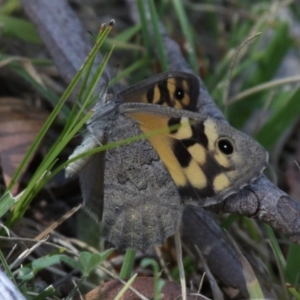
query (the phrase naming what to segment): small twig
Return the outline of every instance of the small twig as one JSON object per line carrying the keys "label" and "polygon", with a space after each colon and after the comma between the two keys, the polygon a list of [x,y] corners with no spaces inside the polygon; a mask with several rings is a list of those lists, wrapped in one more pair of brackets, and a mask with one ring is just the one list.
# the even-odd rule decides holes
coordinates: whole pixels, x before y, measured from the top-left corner
{"label": "small twig", "polygon": [[201,278],[198,289],[198,293],[200,294],[204,281],[204,280],[206,276],[206,272],[204,272]]}
{"label": "small twig", "polygon": [[204,12],[204,13],[211,12],[224,15],[233,18],[233,16],[237,15],[241,18],[246,19],[253,21],[257,20],[257,16],[248,11],[244,9],[239,9],[236,7],[227,8],[222,5],[208,4],[193,3],[188,1],[184,5],[195,11]]}
{"label": "small twig", "polygon": [[160,266],[161,264],[162,269],[166,276],[167,276],[168,280],[172,280],[172,277],[168,268],[167,267],[166,263],[162,255],[162,252],[160,247],[156,246],[155,245],[154,249],[156,253]]}
{"label": "small twig", "polygon": [[195,248],[200,258],[207,275],[212,291],[213,295],[213,299],[224,300],[223,294],[222,293],[213,275],[210,270],[204,257],[199,249],[197,245],[195,245]]}
{"label": "small twig", "polygon": [[81,204],[73,208],[66,213],[57,221],[52,224],[37,236],[33,239],[38,240],[40,240],[41,239],[52,232],[54,230],[61,224],[66,220],[69,218],[80,209],[82,205]]}
{"label": "small twig", "polygon": [[[105,273],[109,275],[111,277],[119,281],[123,284],[124,284],[125,286],[126,282],[118,277],[119,276],[114,275],[114,274],[103,267],[99,266],[99,270],[100,269]],[[150,300],[147,298],[134,288],[130,286],[129,289],[135,293],[138,297],[140,297],[141,300]]]}
{"label": "small twig", "polygon": [[292,77],[288,77],[281,79],[275,80],[262,84],[256,86],[252,88],[246,90],[238,94],[232,98],[227,101],[227,105],[230,105],[238,101],[251,95],[259,92],[265,90],[282,85],[291,83],[298,82],[300,81],[300,76],[290,76]]}
{"label": "small twig", "polygon": [[24,259],[28,256],[37,248],[42,244],[49,238],[47,237],[45,237],[45,238],[39,241],[34,245],[30,248],[22,252],[16,260],[9,266],[10,268],[11,269],[15,267],[17,265],[21,264]]}
{"label": "small twig", "polygon": [[181,241],[180,232],[178,229],[175,233],[174,237],[175,239],[175,245],[176,249],[177,261],[180,277],[181,289],[182,295],[182,299],[185,300],[187,299],[186,292],[186,284],[184,268],[182,257],[182,250]]}
{"label": "small twig", "polygon": [[232,77],[233,70],[238,61],[239,55],[241,51],[244,47],[258,36],[261,35],[261,32],[259,32],[251,36],[244,41],[236,50],[231,61],[231,62],[228,75],[226,79],[222,102],[224,107],[225,107],[228,105],[227,101],[228,97],[230,84]]}

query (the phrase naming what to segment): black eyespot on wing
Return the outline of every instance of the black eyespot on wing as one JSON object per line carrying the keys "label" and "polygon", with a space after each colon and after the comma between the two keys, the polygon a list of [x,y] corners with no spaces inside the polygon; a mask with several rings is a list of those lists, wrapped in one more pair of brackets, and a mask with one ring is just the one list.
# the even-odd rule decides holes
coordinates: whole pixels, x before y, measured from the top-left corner
{"label": "black eyespot on wing", "polygon": [[221,152],[226,155],[231,155],[234,151],[234,147],[232,141],[228,140],[230,139],[223,138],[219,140],[217,144],[218,144],[218,147]]}
{"label": "black eyespot on wing", "polygon": [[181,100],[184,98],[185,94],[184,90],[180,87],[177,87],[174,93],[174,97],[178,100],[180,101]]}

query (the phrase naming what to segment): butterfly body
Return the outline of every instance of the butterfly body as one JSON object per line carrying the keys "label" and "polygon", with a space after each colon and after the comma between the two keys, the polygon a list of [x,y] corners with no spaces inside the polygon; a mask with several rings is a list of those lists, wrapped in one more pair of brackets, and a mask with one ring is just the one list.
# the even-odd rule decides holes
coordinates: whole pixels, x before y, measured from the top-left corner
{"label": "butterfly body", "polygon": [[199,89],[199,81],[194,75],[180,72],[169,72],[160,74],[126,89],[117,94],[111,103],[112,109],[105,113],[102,105],[96,112],[98,118],[102,116],[98,125],[96,117],[87,125],[90,132],[102,131],[103,137],[101,143],[118,141],[144,133],[148,138],[124,146],[111,149],[104,154],[100,153],[93,156],[82,170],[80,175],[85,205],[94,217],[99,218],[103,212],[102,220],[104,237],[120,249],[133,248],[145,250],[152,245],[162,243],[166,238],[174,233],[180,224],[182,203],[206,206],[221,202],[228,196],[237,192],[257,178],[266,166],[268,157],[267,152],[255,141],[250,137],[233,128],[226,122],[215,119],[198,111]]}

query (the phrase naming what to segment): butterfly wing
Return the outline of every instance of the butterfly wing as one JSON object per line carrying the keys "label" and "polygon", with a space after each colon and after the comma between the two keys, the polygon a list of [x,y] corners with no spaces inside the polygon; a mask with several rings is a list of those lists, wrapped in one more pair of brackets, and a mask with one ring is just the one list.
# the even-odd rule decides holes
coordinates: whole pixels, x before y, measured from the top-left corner
{"label": "butterfly wing", "polygon": [[[169,174],[148,140],[144,139],[124,146],[111,149],[106,152],[104,182],[104,206],[102,222],[102,231],[105,238],[119,249],[124,250],[128,248],[133,248],[145,251],[151,246],[157,244],[161,244],[169,236],[173,234],[178,227],[181,219],[180,197],[174,183],[170,178]],[[136,122],[120,115],[113,122],[113,129],[109,136],[109,142],[119,141],[140,134],[140,130]]]}
{"label": "butterfly wing", "polygon": [[199,81],[197,77],[189,73],[173,71],[175,72],[168,72],[162,73],[140,82],[132,86],[121,91],[118,95],[118,97],[122,103],[139,103],[156,104],[169,107],[173,107],[179,109],[183,109],[191,111],[197,111],[197,103],[199,92]]}
{"label": "butterfly wing", "polygon": [[249,136],[233,128],[228,124],[215,119],[209,118],[200,114],[172,108],[143,104],[125,104],[120,108],[122,113],[136,121],[143,133],[150,135],[148,138],[170,174],[177,187],[182,199],[186,204],[193,203],[202,206],[206,206],[220,202],[230,195],[238,191],[256,179],[267,165],[268,154],[260,145]]}
{"label": "butterfly wing", "polygon": [[[154,244],[160,244],[178,228],[181,218],[181,201],[204,206],[220,202],[228,196],[236,192],[259,176],[266,164],[267,154],[264,149],[249,137],[231,127],[227,124],[193,111],[198,111],[199,81],[194,75],[180,72],[168,72],[150,78],[119,93],[113,111],[113,118],[108,118],[107,123],[99,123],[107,142],[123,140],[124,138],[138,135],[142,132],[149,135],[148,139],[106,151],[104,175],[97,176],[97,171],[103,160],[103,156],[98,160],[96,156],[90,160],[81,175],[81,179],[85,206],[98,217],[103,204],[103,236],[120,249],[134,248],[144,250]],[[104,180],[104,194],[101,193],[102,188],[92,189],[99,184],[98,180]],[[96,129],[97,121],[94,117]]]}
{"label": "butterfly wing", "polygon": [[[112,243],[119,249],[125,249],[130,247],[145,250],[152,245],[160,244],[178,228],[181,218],[180,196],[164,165],[147,140],[142,140],[123,147],[109,150],[106,154],[106,163],[104,180],[105,184],[103,222],[103,233],[106,239]],[[168,72],[150,78],[120,92],[117,96],[120,102],[121,106],[126,103],[134,103],[157,104],[167,107],[171,106],[179,109],[196,110],[199,91],[199,80],[191,74],[180,72]],[[110,141],[116,141],[140,134],[140,129],[137,123],[131,119],[120,115],[113,123],[113,129],[110,134]],[[170,147],[159,147],[169,152]],[[168,157],[167,152],[163,157]],[[162,139],[162,143],[168,140]]]}
{"label": "butterfly wing", "polygon": [[[117,110],[118,104],[115,97],[110,98],[110,101],[106,101],[108,98],[107,94],[103,95],[106,99],[101,98],[94,108],[94,113],[90,119],[86,122],[87,129],[87,133],[84,138],[82,142],[73,152],[68,158],[71,159],[90,150],[100,146],[104,143],[104,135],[106,134],[106,130],[110,123],[111,116],[115,115]],[[82,170],[83,170],[87,163],[91,160],[92,156],[91,155],[82,157],[74,161],[67,166],[65,170],[65,175],[67,179],[77,174]]]}
{"label": "butterfly wing", "polygon": [[[104,157],[100,154],[92,156],[88,163],[81,172],[80,176],[85,208],[95,219],[100,219],[103,211],[102,222],[102,231],[105,238],[121,250],[131,248],[145,250],[152,245],[160,244],[178,228],[181,218],[180,196],[175,185],[163,164],[147,139],[121,147],[108,150],[105,155],[105,167],[103,175],[102,161]],[[190,74],[179,72],[171,72],[157,75],[119,93],[115,102],[121,106],[125,103],[158,103],[164,106],[171,106],[195,110],[199,92],[199,83],[197,78]],[[120,115],[117,109],[105,119],[98,119],[105,107],[100,105],[88,126],[89,131],[95,134],[99,132],[107,137],[107,142],[119,141],[140,134],[140,129],[134,120]],[[101,181],[104,181],[104,194],[102,190]],[[101,142],[105,139],[101,138]]]}

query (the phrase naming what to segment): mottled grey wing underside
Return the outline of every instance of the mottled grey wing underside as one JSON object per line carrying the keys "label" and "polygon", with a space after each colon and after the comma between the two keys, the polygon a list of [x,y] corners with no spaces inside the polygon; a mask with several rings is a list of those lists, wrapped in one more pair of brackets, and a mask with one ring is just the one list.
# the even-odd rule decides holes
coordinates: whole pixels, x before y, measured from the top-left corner
{"label": "mottled grey wing underside", "polygon": [[104,165],[105,153],[103,152],[93,154],[89,161],[80,172],[80,181],[83,199],[83,205],[85,210],[97,221],[101,220],[103,212],[103,199],[104,193],[103,195],[104,179],[103,180],[104,172]]}
{"label": "mottled grey wing underside", "polygon": [[[174,234],[180,223],[181,219],[181,211],[180,198],[176,187],[158,156],[149,141],[144,139],[130,144],[107,151],[105,161],[104,186],[104,192],[103,233],[106,239],[116,246],[118,249],[135,248],[140,249],[144,251],[152,245],[157,244],[162,244],[166,238]],[[127,137],[142,134],[136,123],[132,120],[119,115],[109,133],[110,141],[119,141]]]}
{"label": "mottled grey wing underside", "polygon": [[[162,244],[166,238],[174,234],[181,221],[181,211],[180,198],[176,187],[158,156],[148,140],[144,139],[137,142],[111,149],[106,152],[93,155],[80,174],[81,185],[84,201],[84,207],[91,216],[98,220],[102,219],[102,232],[105,239],[121,250],[133,248],[144,251],[151,246],[157,244]],[[120,141],[126,138],[140,135],[141,131],[135,122],[115,112],[111,117],[106,119],[107,124],[103,128],[108,140],[106,142]]]}

